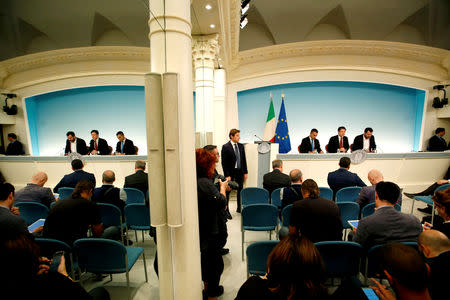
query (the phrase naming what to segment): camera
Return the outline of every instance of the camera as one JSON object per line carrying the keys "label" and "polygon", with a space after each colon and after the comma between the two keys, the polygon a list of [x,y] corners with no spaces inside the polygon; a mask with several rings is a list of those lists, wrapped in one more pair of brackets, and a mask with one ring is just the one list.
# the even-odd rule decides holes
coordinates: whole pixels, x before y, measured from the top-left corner
{"label": "camera", "polygon": [[[228,181],[228,185],[231,189],[236,190],[240,189],[239,188],[239,184],[237,182],[233,181],[229,180],[231,181]],[[225,176],[219,174],[215,177],[214,184],[220,185],[219,184],[219,179],[220,181],[224,181],[226,180]]]}

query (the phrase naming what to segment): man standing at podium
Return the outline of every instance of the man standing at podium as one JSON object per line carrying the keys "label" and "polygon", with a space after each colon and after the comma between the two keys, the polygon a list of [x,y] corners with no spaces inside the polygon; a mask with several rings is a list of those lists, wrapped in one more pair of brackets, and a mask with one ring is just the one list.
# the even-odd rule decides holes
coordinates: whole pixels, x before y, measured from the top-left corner
{"label": "man standing at podium", "polygon": [[[222,166],[225,177],[229,180],[235,181],[239,184],[239,188],[237,191],[237,212],[240,213],[241,211],[241,202],[240,193],[243,187],[243,182],[248,178],[248,173],[245,153],[244,144],[239,143],[240,137],[240,131],[237,129],[231,129],[229,135],[230,141],[222,146],[221,154],[222,158]],[[227,205],[228,207],[229,196],[229,192],[227,192]],[[228,209],[228,218],[232,218]]]}

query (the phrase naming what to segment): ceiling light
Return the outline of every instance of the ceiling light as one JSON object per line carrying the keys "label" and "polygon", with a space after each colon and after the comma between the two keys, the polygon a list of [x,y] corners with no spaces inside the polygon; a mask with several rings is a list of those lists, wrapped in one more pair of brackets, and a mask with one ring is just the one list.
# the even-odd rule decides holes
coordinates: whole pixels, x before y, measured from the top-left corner
{"label": "ceiling light", "polygon": [[210,24],[209,27],[211,28],[215,28],[215,24]]}
{"label": "ceiling light", "polygon": [[240,28],[243,29],[248,23],[247,15],[243,15],[240,20]]}
{"label": "ceiling light", "polygon": [[212,9],[212,6],[210,4],[206,4],[205,7],[205,9],[210,10]]}

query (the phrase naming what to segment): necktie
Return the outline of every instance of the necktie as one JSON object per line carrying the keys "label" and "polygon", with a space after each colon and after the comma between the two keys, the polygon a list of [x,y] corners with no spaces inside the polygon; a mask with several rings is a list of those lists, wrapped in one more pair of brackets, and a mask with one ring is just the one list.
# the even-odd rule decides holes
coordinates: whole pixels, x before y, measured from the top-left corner
{"label": "necktie", "polygon": [[340,141],[339,148],[343,148],[343,139],[341,136]]}
{"label": "necktie", "polygon": [[314,139],[311,139],[312,151],[314,151]]}
{"label": "necktie", "polygon": [[121,152],[123,153],[124,146],[124,142],[122,140],[121,145]]}
{"label": "necktie", "polygon": [[98,149],[98,146],[97,141],[94,141],[94,148],[97,152]]}
{"label": "necktie", "polygon": [[237,169],[240,169],[241,167],[240,155],[239,151],[238,146],[237,144],[234,144],[234,148],[236,159],[237,165]]}

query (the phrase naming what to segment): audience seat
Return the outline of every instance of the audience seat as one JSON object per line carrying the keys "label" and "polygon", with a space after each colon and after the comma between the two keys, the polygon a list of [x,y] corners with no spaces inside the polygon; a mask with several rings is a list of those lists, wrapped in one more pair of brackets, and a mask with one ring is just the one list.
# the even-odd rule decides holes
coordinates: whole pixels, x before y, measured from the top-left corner
{"label": "audience seat", "polygon": [[280,193],[282,189],[283,188],[278,188],[274,190],[271,195],[271,204],[275,205],[277,208],[281,208],[282,204],[281,202]]}
{"label": "audience seat", "polygon": [[76,278],[74,272],[77,267],[76,263],[74,263],[72,252],[72,248],[66,243],[55,239],[45,238],[36,238],[35,241],[39,246],[40,250],[40,255],[51,259],[56,251],[64,251],[66,262],[67,269],[71,275],[72,279]]}
{"label": "audience seat", "polygon": [[106,203],[97,203],[98,206],[100,210],[102,221],[103,226],[106,228],[112,226],[120,227],[121,237],[125,245],[125,238],[123,232],[123,228],[127,229],[126,228],[126,224],[123,224],[122,219],[122,213],[120,209],[116,206],[112,204]]}
{"label": "audience seat", "polygon": [[[432,196],[414,196],[413,199],[410,213],[413,214],[414,206],[416,200],[424,202],[427,204],[432,206],[432,219],[431,223],[433,224],[434,221],[435,209],[434,201],[432,200]],[[450,188],[450,184],[445,184],[440,186],[435,189],[434,194],[438,191],[445,190],[449,188]]]}
{"label": "audience seat", "polygon": [[362,188],[360,187],[346,187],[337,191],[336,196],[336,202],[356,202]]}
{"label": "audience seat", "polygon": [[123,189],[126,193],[127,197],[126,204],[141,203],[145,203],[145,195],[140,190],[133,188],[123,188]]}
{"label": "audience seat", "polygon": [[269,192],[266,190],[262,188],[253,187],[243,188],[240,194],[241,197],[242,207],[244,207],[248,205],[257,204],[269,204]]}
{"label": "audience seat", "polygon": [[327,187],[319,187],[320,193],[320,197],[331,200],[333,200],[333,193],[332,189],[331,189]]}
{"label": "audience seat", "polygon": [[70,187],[60,187],[58,190],[59,197],[60,201],[61,199],[65,199],[70,197],[74,190],[74,188]]}
{"label": "audience seat", "polygon": [[[338,202],[337,205],[339,209],[342,221],[342,223],[344,230],[353,228],[348,224],[349,219],[350,220],[358,220],[359,217],[360,207],[357,203],[353,202]],[[346,238],[345,239],[346,236],[344,232],[344,234],[344,241]]]}
{"label": "audience seat", "polygon": [[255,242],[249,245],[246,250],[247,258],[247,279],[250,275],[257,275],[261,276],[266,274],[266,265],[269,254],[272,252],[273,248],[277,245],[279,241],[274,241],[261,241]]}
{"label": "audience seat", "polygon": [[46,219],[48,214],[49,210],[46,206],[40,203],[36,202],[21,202],[14,204],[14,206],[19,208],[20,217],[22,217],[28,225],[32,224],[33,223],[39,219]]}
{"label": "audience seat", "polygon": [[[373,214],[375,210],[375,203],[370,203],[363,207],[363,208],[361,211],[361,218],[369,216]],[[398,203],[394,205],[394,207],[397,211],[401,211],[401,207]]]}
{"label": "audience seat", "polygon": [[135,231],[136,242],[138,242],[137,230],[141,230],[142,234],[142,240],[144,243],[144,230],[151,230],[150,221],[150,212],[148,207],[145,204],[135,203],[133,204],[129,204],[125,206],[124,211],[127,226],[131,229]]}

